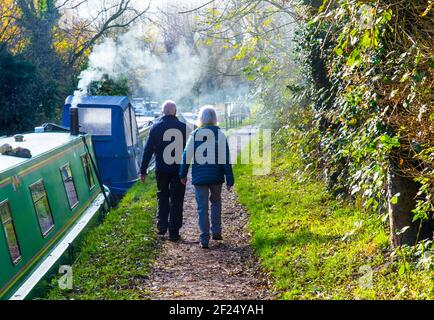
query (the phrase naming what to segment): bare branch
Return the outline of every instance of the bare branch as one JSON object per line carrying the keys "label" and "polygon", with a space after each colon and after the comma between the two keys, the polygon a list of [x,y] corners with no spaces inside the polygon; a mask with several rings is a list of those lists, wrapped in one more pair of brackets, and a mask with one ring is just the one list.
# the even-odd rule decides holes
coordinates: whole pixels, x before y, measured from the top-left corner
{"label": "bare branch", "polygon": [[[90,0],[82,0],[76,3],[73,2],[73,0],[65,0],[60,3],[60,4],[56,6],[56,9],[59,10],[63,9],[72,10],[76,9],[83,5],[83,4],[88,2]],[[70,6],[67,6],[67,5],[72,2],[74,3]]]}
{"label": "bare branch", "polygon": [[185,14],[194,12],[199,10],[209,5],[214,3],[215,1],[216,0],[212,0],[196,8],[190,10],[179,12],[179,14]]}
{"label": "bare branch", "polygon": [[[125,28],[133,24],[142,17],[149,11],[150,7],[150,2],[148,2],[147,8],[140,11],[130,5],[132,0],[121,0],[120,2],[112,6],[104,8],[98,12],[97,16],[91,23],[95,22],[100,17],[110,13],[114,9],[116,10],[104,21],[99,29],[89,41],[82,47],[78,51],[73,53],[69,61],[69,65],[74,65],[79,58],[101,38],[109,31],[113,29],[118,29]],[[135,13],[132,17],[127,18],[127,20],[121,22],[117,22],[120,18],[125,16],[128,13]]]}

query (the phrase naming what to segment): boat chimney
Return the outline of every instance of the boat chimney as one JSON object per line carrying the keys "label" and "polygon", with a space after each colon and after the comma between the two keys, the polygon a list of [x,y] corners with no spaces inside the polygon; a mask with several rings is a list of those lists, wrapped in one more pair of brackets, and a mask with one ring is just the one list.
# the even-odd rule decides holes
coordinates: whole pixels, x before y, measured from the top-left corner
{"label": "boat chimney", "polygon": [[70,129],[71,135],[76,136],[80,135],[79,134],[79,111],[78,107],[74,106],[73,105],[70,109]]}
{"label": "boat chimney", "polygon": [[18,135],[14,135],[14,137],[13,137],[16,143],[17,142],[23,142],[24,140],[24,135],[20,134],[16,134]]}

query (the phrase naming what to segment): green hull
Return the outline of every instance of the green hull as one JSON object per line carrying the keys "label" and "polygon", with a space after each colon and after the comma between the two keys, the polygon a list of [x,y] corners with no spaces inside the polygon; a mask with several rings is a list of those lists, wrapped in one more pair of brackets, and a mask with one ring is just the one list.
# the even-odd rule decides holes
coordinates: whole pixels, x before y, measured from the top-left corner
{"label": "green hull", "polygon": [[[90,169],[90,177],[86,173],[86,169],[82,158],[87,152],[81,137],[70,137],[67,142],[53,149],[43,153],[21,164],[0,172],[0,204],[7,203],[13,223],[20,254],[19,259],[12,259],[19,254],[12,254],[5,227],[0,230],[0,299],[8,299],[29,279],[34,275],[35,271],[46,260],[72,228],[74,228],[96,199],[101,197],[101,190],[97,182],[95,172]],[[35,193],[30,191],[30,186],[42,181],[52,217],[52,225],[47,232],[41,225],[41,219],[38,213],[42,211],[36,208],[40,202],[36,202]],[[75,194],[66,187],[64,172],[60,168],[65,168],[66,164],[69,168],[75,190]],[[88,137],[87,142],[92,151],[91,141]],[[42,144],[44,136],[40,135]],[[73,185],[69,181],[69,188]],[[89,179],[93,179],[91,184]]]}

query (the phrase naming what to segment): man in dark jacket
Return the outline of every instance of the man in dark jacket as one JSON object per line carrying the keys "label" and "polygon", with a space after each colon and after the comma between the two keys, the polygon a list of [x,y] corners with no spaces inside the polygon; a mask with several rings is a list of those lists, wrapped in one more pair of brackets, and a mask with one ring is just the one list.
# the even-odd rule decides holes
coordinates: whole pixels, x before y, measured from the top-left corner
{"label": "man in dark jacket", "polygon": [[180,165],[182,158],[182,153],[186,143],[187,128],[185,124],[178,120],[176,116],[177,110],[176,104],[172,101],[166,101],[162,107],[163,117],[153,125],[150,131],[149,137],[145,145],[141,170],[141,180],[144,182],[146,178],[148,166],[153,155],[155,155],[156,164],[155,168],[157,184],[158,211],[157,220],[158,235],[164,235],[169,229],[169,240],[177,242],[180,238],[179,231],[182,226],[183,218],[183,207],[185,191],[185,185],[181,183],[179,176]]}

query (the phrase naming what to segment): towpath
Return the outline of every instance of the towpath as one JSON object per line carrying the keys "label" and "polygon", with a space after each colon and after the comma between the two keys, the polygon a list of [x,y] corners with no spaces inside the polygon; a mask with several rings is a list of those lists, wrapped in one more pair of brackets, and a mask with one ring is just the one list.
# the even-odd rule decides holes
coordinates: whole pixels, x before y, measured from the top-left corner
{"label": "towpath", "polygon": [[[182,240],[174,244],[166,239],[161,239],[160,251],[148,279],[143,284],[143,290],[149,292],[149,298],[155,300],[169,300],[173,299],[196,300],[200,299],[213,300],[238,299],[236,300],[267,299],[272,298],[267,277],[261,270],[260,266],[249,245],[250,235],[247,229],[248,217],[246,211],[238,202],[235,194],[224,189],[222,196],[223,201],[222,224],[224,229],[223,233],[224,241],[211,241],[209,250],[200,248],[198,240],[197,212],[193,186],[189,184],[187,188],[184,210],[184,224],[181,232]],[[232,143],[231,147],[234,155],[249,141],[245,138],[256,132],[253,128],[248,127],[232,132],[232,136],[239,137],[239,143]]]}

